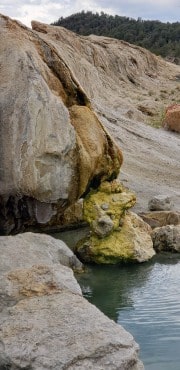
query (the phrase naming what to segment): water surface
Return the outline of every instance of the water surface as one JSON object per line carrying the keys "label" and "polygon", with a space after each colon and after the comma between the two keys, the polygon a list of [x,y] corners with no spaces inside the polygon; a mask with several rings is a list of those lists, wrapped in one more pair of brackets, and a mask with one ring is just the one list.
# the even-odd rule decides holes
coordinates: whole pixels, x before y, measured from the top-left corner
{"label": "water surface", "polygon": [[[76,276],[85,297],[109,317],[120,324],[132,334],[137,342],[140,346],[140,356],[145,366],[145,370],[180,370],[180,255],[165,254],[157,257],[148,263],[118,266],[88,266],[85,273]],[[72,232],[66,232],[63,236],[59,236],[71,247],[73,247],[73,240],[78,238],[79,231],[75,231],[75,238]],[[84,234],[84,231],[79,232]]]}
{"label": "water surface", "polygon": [[77,277],[82,289],[84,296],[108,316],[120,324],[131,333],[139,344],[141,349],[140,356],[147,370],[180,370],[180,264],[179,259],[166,257],[158,258],[157,262],[140,265],[126,266],[95,266],[89,267],[86,273]]}

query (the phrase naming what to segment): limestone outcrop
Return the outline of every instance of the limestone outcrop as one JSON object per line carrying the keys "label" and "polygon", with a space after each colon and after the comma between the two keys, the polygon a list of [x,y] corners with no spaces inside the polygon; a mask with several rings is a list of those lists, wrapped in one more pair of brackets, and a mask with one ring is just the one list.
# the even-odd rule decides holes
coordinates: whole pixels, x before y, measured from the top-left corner
{"label": "limestone outcrop", "polygon": [[90,186],[95,187],[103,180],[117,176],[122,162],[122,153],[105,129],[91,107],[90,101],[79,82],[74,76],[70,66],[60,53],[61,45],[55,44],[41,37],[42,35],[5,16],[0,16],[0,23],[1,40],[0,45],[0,90],[1,112],[0,135],[0,156],[1,160],[0,171],[0,233],[16,232],[29,226],[46,224],[53,225],[58,225],[58,218],[70,204],[72,204],[88,190]]}
{"label": "limestone outcrop", "polygon": [[84,219],[89,223],[91,230],[90,235],[77,243],[76,250],[77,254],[82,261],[89,262],[94,262],[100,264],[114,264],[124,262],[143,262],[152,258],[155,254],[151,237],[151,227],[147,224],[138,216],[131,212],[125,212],[135,204],[136,198],[134,194],[127,189],[125,189],[116,179],[112,182],[105,182],[101,184],[98,190],[90,193],[86,198],[84,202]]}
{"label": "limestone outcrop", "polygon": [[180,104],[175,104],[170,106],[166,109],[166,112],[164,120],[163,118],[162,126],[166,129],[180,133]]}
{"label": "limestone outcrop", "polygon": [[144,369],[138,358],[138,346],[131,335],[124,330],[121,326],[109,319],[83,297],[79,286],[70,268],[61,264],[61,257],[64,261],[64,254],[61,241],[55,239],[49,236],[27,233],[13,237],[0,237],[0,299],[0,369],[51,369],[58,370],[62,369],[74,370],[78,369],[111,370],[119,369],[136,370]]}

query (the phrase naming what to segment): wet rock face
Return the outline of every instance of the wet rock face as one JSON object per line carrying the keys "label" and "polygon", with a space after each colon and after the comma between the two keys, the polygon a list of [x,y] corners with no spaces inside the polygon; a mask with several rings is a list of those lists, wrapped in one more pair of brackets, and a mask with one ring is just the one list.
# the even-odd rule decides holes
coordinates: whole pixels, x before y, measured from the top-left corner
{"label": "wet rock face", "polygon": [[1,159],[0,174],[0,228],[2,233],[17,232],[30,225],[58,224],[57,215],[62,214],[67,207],[72,204],[88,189],[91,184],[99,183],[103,179],[117,176],[122,160],[122,153],[102,126],[92,109],[88,98],[73,75],[71,69],[59,54],[57,42],[56,48],[49,40],[44,41],[39,34],[2,15],[0,21],[1,42],[0,47],[0,62],[1,66],[0,79],[1,118],[0,129],[0,155]]}
{"label": "wet rock face", "polygon": [[[72,253],[64,243],[49,236],[30,233],[26,233],[15,236],[0,237],[0,328],[0,369],[50,369],[61,370],[65,369],[74,370],[78,369],[97,370],[101,369],[110,370],[120,369],[135,370],[144,369],[138,358],[138,346],[131,335],[118,325],[108,318],[86,300],[82,296],[81,290],[73,275],[72,270],[68,267]],[[61,263],[66,262],[66,267]]]}

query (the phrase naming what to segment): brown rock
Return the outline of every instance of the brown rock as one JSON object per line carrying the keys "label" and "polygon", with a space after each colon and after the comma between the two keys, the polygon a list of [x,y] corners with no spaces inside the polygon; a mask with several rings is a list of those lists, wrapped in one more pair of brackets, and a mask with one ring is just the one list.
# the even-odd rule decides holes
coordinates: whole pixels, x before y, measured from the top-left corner
{"label": "brown rock", "polygon": [[162,126],[167,129],[173,131],[180,133],[180,104],[176,104],[169,106],[166,110],[166,112],[165,117],[162,123]]}
{"label": "brown rock", "polygon": [[179,212],[167,211],[152,211],[154,212],[139,213],[140,217],[153,228],[160,227],[168,225],[176,225],[180,224],[180,214]]}

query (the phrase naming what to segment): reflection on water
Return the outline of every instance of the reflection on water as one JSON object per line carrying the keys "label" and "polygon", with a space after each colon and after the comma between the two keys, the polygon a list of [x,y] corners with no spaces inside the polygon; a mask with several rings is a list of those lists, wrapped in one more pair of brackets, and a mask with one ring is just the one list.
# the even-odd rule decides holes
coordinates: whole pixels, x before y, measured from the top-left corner
{"label": "reflection on water", "polygon": [[[180,260],[178,255],[167,255],[159,256],[149,263],[120,266],[88,266],[87,271],[83,274],[75,276],[80,284],[85,297],[107,315],[128,330],[139,344],[141,349],[140,354],[145,366],[146,370],[180,370]],[[73,234],[70,235],[71,247],[73,243]],[[69,244],[67,239],[60,236]]]}
{"label": "reflection on water", "polygon": [[76,244],[79,240],[83,238],[87,235],[88,235],[90,229],[88,228],[90,227],[82,227],[82,228],[65,231],[63,231],[51,234],[55,238],[63,240],[69,247],[70,248],[73,250]]}
{"label": "reflection on water", "polygon": [[140,345],[141,350],[140,355],[147,370],[180,370],[180,262],[175,256],[172,260],[164,256],[157,259],[153,262],[140,265],[114,266],[91,266],[86,273],[77,278],[81,286],[84,295],[90,302],[94,304],[109,317],[131,332],[135,339]]}
{"label": "reflection on water", "polygon": [[134,300],[132,294],[136,278],[136,287],[142,288],[152,268],[151,266],[146,266],[146,271],[141,275],[138,265],[132,265],[128,267],[126,266],[95,266],[89,267],[87,272],[80,276],[76,276],[81,286],[81,288],[85,297],[97,306],[108,316],[117,321],[119,316],[120,309],[133,308],[134,304]]}

